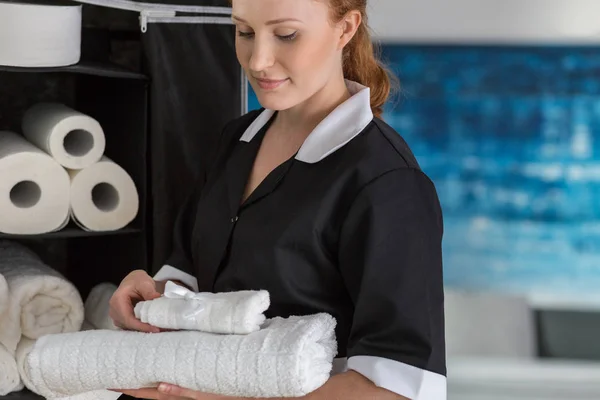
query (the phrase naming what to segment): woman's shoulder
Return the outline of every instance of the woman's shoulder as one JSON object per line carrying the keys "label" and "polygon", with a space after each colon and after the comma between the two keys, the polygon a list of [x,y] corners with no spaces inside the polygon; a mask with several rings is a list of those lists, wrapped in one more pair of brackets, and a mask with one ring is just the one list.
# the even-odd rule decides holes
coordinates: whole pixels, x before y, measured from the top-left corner
{"label": "woman's shoulder", "polygon": [[373,122],[379,133],[385,140],[385,144],[388,145],[388,150],[398,155],[402,158],[405,165],[408,168],[420,169],[419,163],[410,147],[401,134],[383,120],[379,118],[375,117]]}
{"label": "woman's shoulder", "polygon": [[346,150],[342,156],[349,165],[353,165],[357,169],[370,172],[373,175],[380,175],[392,170],[403,169],[410,169],[422,172],[416,157],[408,144],[401,135],[392,127],[378,117],[374,117],[370,124],[356,137],[345,146]]}

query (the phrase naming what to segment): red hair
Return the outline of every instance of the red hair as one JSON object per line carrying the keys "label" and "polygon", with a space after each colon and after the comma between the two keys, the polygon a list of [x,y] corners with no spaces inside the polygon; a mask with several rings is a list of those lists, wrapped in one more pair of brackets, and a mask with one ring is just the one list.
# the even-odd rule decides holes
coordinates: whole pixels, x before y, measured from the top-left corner
{"label": "red hair", "polygon": [[376,47],[373,45],[367,19],[367,0],[328,0],[331,13],[331,18],[334,23],[340,22],[349,12],[355,10],[361,13],[362,21],[354,36],[344,49],[343,54],[343,68],[344,78],[361,84],[370,88],[370,103],[373,114],[381,118],[383,111],[383,107],[397,83],[395,76],[383,65],[376,53]]}
{"label": "red hair", "polygon": [[383,107],[390,95],[393,87],[397,82],[393,74],[381,63],[376,52],[376,47],[373,45],[367,19],[367,0],[328,0],[331,11],[331,17],[334,23],[341,21],[349,12],[355,10],[361,12],[362,22],[353,38],[346,46],[343,53],[343,70],[345,79],[352,80],[370,88],[371,98],[371,108],[374,115],[380,118],[383,112]]}

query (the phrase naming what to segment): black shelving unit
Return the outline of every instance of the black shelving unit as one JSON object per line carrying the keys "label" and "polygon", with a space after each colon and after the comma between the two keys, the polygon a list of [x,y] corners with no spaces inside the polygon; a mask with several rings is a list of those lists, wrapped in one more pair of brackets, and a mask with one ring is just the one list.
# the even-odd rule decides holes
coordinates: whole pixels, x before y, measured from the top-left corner
{"label": "black shelving unit", "polygon": [[6,400],[40,400],[44,398],[26,389],[23,390],[18,392],[14,392],[9,394],[5,396],[0,396],[1,399]]}
{"label": "black shelving unit", "polygon": [[[102,282],[112,282],[117,284],[133,269],[148,269],[149,263],[148,245],[150,237],[147,229],[149,180],[148,145],[149,141],[148,116],[149,80],[147,76],[107,63],[82,63],[72,66],[53,68],[20,68],[0,66],[0,85],[2,92],[0,103],[0,129],[6,129],[21,133],[20,125],[23,114],[33,104],[43,101],[56,101],[95,118],[102,125],[106,138],[105,155],[125,169],[131,176],[137,187],[140,203],[138,215],[130,225],[120,230],[108,232],[87,232],[72,222],[60,231],[37,235],[16,235],[0,233],[0,239],[19,241],[38,253],[46,263],[62,273],[76,285],[84,300],[95,285]],[[40,400],[39,396],[26,389],[0,398],[4,400]]]}
{"label": "black shelving unit", "polygon": [[10,234],[0,233],[0,239],[11,240],[27,240],[32,238],[39,239],[59,239],[83,237],[94,237],[110,235],[128,235],[141,233],[143,231],[138,228],[133,228],[127,227],[117,231],[107,232],[97,232],[93,231],[91,232],[83,230],[71,223],[66,227],[58,231],[35,235],[28,235]]}
{"label": "black shelving unit", "polygon": [[[140,35],[137,16],[130,18],[116,12],[104,13],[110,6],[102,11],[94,6],[87,6],[87,20],[82,31],[82,61],[76,65],[54,68],[21,68],[0,66],[0,128],[20,132],[23,113],[35,103],[49,101],[59,102],[99,120],[106,135],[106,155],[125,169],[136,184],[140,198],[139,214],[126,228],[113,232],[86,232],[72,223],[58,232],[32,236],[0,234],[0,239],[8,239],[22,242],[42,257],[45,262],[64,274],[78,289],[85,300],[92,287],[101,282],[119,283],[133,269],[155,271],[169,254],[175,215],[197,178],[207,168],[206,161],[213,152],[224,124],[246,112],[247,81],[237,62],[234,49],[235,29],[230,24],[194,23],[151,23],[144,34]],[[151,0],[178,8],[180,3],[199,3],[229,8],[228,0]],[[25,390],[4,397],[0,396],[0,400],[40,400],[39,396]],[[109,63],[110,58],[124,65],[131,65],[134,71]],[[133,0],[132,4],[139,3],[146,7],[150,3]],[[113,24],[112,17],[121,22]]]}
{"label": "black shelving unit", "polygon": [[60,231],[39,235],[12,235],[0,233],[0,238],[19,241],[35,249],[48,264],[62,273],[75,284],[85,299],[92,287],[101,282],[119,283],[126,274],[135,269],[147,269],[149,262],[147,221],[148,211],[148,94],[149,80],[147,76],[112,64],[95,62],[91,63],[82,62],[72,66],[53,68],[21,68],[0,66],[0,84],[4,101],[0,99],[0,129],[7,129],[20,133],[22,117],[27,108],[38,102],[47,101],[59,102],[98,120],[103,128],[106,138],[106,155],[126,170],[135,182],[140,200],[138,216],[124,229],[108,232],[88,232],[71,223]]}
{"label": "black shelving unit", "polygon": [[148,77],[142,74],[132,71],[127,70],[117,65],[105,64],[98,62],[90,62],[88,61],[69,66],[59,67],[39,67],[29,68],[6,66],[0,66],[0,71],[6,72],[27,73],[29,74],[34,73],[69,73],[96,76],[114,78],[141,80],[148,80]]}

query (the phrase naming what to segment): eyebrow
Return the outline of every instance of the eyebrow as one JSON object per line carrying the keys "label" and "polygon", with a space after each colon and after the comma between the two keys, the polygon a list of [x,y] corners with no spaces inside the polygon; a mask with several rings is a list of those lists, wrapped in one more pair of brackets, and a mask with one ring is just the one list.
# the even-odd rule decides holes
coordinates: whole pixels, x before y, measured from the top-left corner
{"label": "eyebrow", "polygon": [[[277,19],[269,21],[266,22],[266,25],[273,25],[291,21],[301,22],[300,20],[293,18],[280,18],[282,19]],[[243,23],[248,23],[247,21],[241,18],[234,15],[233,14],[232,19],[233,19]]]}

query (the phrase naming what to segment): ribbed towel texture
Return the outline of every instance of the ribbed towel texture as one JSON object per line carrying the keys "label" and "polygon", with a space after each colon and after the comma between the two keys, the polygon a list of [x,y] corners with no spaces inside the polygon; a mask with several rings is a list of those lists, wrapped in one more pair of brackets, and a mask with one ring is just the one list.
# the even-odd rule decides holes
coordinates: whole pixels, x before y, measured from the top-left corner
{"label": "ribbed towel texture", "polygon": [[37,255],[27,248],[15,242],[9,241],[0,241],[0,274],[4,275],[8,284],[10,296],[8,316],[9,324],[2,323],[0,329],[0,343],[5,337],[8,342],[7,348],[14,352],[22,335],[31,339],[36,339],[44,335],[54,333],[74,332],[80,329],[84,316],[84,305],[79,293],[72,283],[67,280],[59,273],[46,265]]}
{"label": "ribbed towel texture", "polygon": [[[20,379],[14,354],[7,350],[7,349],[0,341],[0,396],[3,396],[11,392],[22,389],[22,385]],[[9,295],[8,286],[4,276],[0,274],[0,326],[4,324],[4,319],[7,315],[9,306]]]}
{"label": "ribbed towel texture", "polygon": [[21,379],[17,378],[18,384],[14,385],[17,346],[24,337],[34,339],[50,333],[76,332],[81,328],[84,312],[83,302],[76,288],[56,271],[45,265],[37,255],[21,244],[11,241],[0,241],[0,273],[4,278],[0,284],[0,308],[5,310],[0,312],[0,392],[10,392],[22,389]]}
{"label": "ribbed towel texture", "polygon": [[117,289],[117,286],[111,283],[105,282],[106,283],[101,283],[93,287],[85,301],[84,305],[85,311],[85,317],[82,330],[99,329],[117,330],[117,329],[109,315],[109,310],[110,306],[109,301]]}
{"label": "ribbed towel texture", "polygon": [[[155,386],[160,382],[172,383],[190,389],[229,396],[254,397],[301,397],[317,389],[328,380],[336,352],[335,319],[327,314],[316,314],[311,316],[269,319],[260,330],[246,335],[226,335],[193,331],[182,331],[151,334],[137,332],[97,330],[44,336],[34,344],[21,366],[26,386],[34,392],[48,398],[62,398],[102,389],[129,389]],[[86,400],[85,394],[77,399]],[[89,395],[96,396],[98,391]]]}
{"label": "ribbed towel texture", "polygon": [[259,330],[266,319],[264,312],[270,307],[270,299],[269,294],[266,290],[254,291],[245,291],[214,293],[195,293],[168,280],[163,296],[154,300],[140,302],[134,308],[135,316],[143,322],[161,328],[183,330],[194,330],[206,332],[228,334],[248,334]]}

